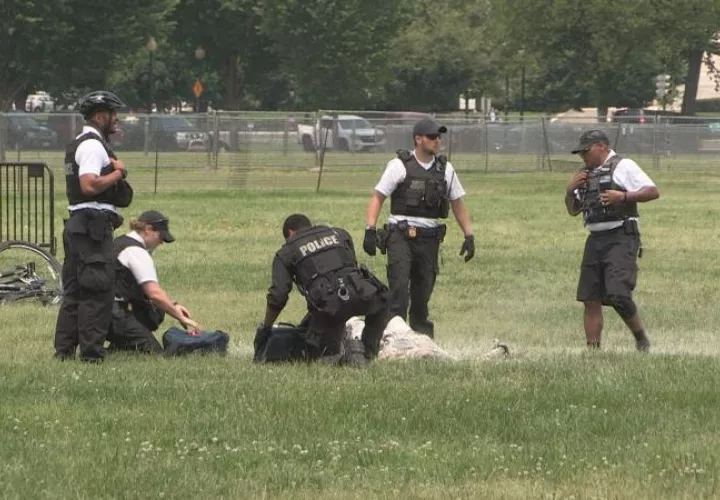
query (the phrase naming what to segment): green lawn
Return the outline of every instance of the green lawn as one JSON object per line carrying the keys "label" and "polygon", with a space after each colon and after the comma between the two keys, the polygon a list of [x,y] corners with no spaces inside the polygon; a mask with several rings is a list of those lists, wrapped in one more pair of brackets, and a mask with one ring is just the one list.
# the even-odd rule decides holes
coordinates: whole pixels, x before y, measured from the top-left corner
{"label": "green lawn", "polygon": [[[720,216],[720,176],[647,168],[661,189],[661,199],[641,207],[644,250],[636,298],[654,348],[650,356],[636,354],[632,337],[612,310],[607,311],[602,353],[587,353],[584,348],[581,306],[573,300],[585,233],[579,220],[567,216],[562,199],[569,172],[486,173],[468,170],[461,173],[476,234],[477,256],[466,265],[458,255],[462,238],[453,220],[443,249],[441,271],[431,305],[438,343],[460,359],[455,362],[377,362],[364,372],[321,366],[255,366],[250,359],[255,325],[262,319],[272,256],[282,242],[280,227],[286,214],[303,211],[315,221],[345,226],[361,246],[366,202],[383,164],[375,168],[330,170],[320,195],[313,194],[317,178],[305,169],[266,172],[246,171],[244,189],[221,189],[211,181],[212,172],[186,178],[197,190],[180,183],[152,194],[152,172],[135,175],[137,198],[126,218],[155,207],[169,215],[176,241],[155,253],[161,281],[172,297],[186,304],[206,329],[221,329],[231,334],[231,353],[225,358],[156,359],[115,355],[99,366],[52,362],[52,340],[57,308],[28,303],[1,307],[4,330],[0,352],[0,480],[2,498],[661,498],[718,498],[720,409],[717,331],[720,321],[716,222]],[[510,345],[512,356],[506,361],[479,361],[496,337]],[[304,309],[296,291],[280,320],[297,322]],[[384,279],[384,257],[358,256]],[[56,219],[60,228],[66,201],[58,198]]]}

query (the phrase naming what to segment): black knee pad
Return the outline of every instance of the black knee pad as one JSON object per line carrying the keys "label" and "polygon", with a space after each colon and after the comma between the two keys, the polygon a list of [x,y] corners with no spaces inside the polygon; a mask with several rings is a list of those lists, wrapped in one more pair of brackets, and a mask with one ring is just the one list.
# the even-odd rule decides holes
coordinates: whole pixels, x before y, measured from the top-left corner
{"label": "black knee pad", "polygon": [[607,303],[612,306],[622,319],[626,321],[632,318],[637,312],[637,308],[631,297],[619,296],[613,296],[607,296]]}

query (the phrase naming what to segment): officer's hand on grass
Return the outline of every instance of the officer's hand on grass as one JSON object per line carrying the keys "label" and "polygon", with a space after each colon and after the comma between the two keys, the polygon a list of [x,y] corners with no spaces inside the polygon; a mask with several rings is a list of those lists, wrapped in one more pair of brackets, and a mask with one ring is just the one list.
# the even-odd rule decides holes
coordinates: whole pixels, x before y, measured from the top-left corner
{"label": "officer's hand on grass", "polygon": [[376,256],[377,236],[377,232],[376,228],[366,228],[363,243],[363,248],[366,253],[371,256]]}
{"label": "officer's hand on grass", "polygon": [[466,254],[463,261],[467,262],[474,257],[475,251],[474,235],[466,235],[460,251],[460,255]]}

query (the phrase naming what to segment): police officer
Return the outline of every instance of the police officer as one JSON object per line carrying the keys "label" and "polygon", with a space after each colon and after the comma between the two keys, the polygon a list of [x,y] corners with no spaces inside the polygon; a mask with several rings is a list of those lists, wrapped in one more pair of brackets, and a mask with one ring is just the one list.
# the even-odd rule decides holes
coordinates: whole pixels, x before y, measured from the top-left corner
{"label": "police officer", "polygon": [[[439,246],[445,237],[446,225],[436,221],[448,217],[450,206],[465,237],[459,255],[465,254],[465,263],[474,257],[475,245],[469,216],[462,199],[465,193],[453,167],[444,155],[438,156],[441,135],[448,130],[431,119],[421,119],[413,127],[414,151],[401,150],[397,152],[397,157],[389,161],[367,207],[365,234],[363,245],[365,252],[374,257],[377,247],[388,254],[387,277],[390,289],[390,316],[400,316],[406,320],[409,306],[409,325],[414,330],[434,338],[434,325],[428,318],[428,303],[432,294],[438,270],[438,258]],[[391,196],[390,216],[383,230],[377,231],[376,223],[384,201]]]}
{"label": "police officer", "polygon": [[[267,295],[267,306],[264,321],[258,329],[255,340],[256,354],[255,359],[259,361],[316,360],[321,358],[326,361],[361,366],[378,353],[382,334],[388,322],[387,288],[364,267],[358,267],[352,238],[345,230],[321,225],[314,226],[304,214],[293,214],[285,220],[282,231],[286,242],[276,254],[272,266],[272,282]],[[300,340],[296,336],[274,335],[272,327],[287,301],[294,281],[306,300],[308,308],[307,330]],[[346,339],[345,324],[350,317],[365,314],[365,323],[361,343]]]}
{"label": "police officer", "polygon": [[65,223],[63,241],[65,258],[62,273],[64,299],[58,315],[55,336],[55,357],[62,360],[73,358],[79,345],[81,359],[85,361],[101,361],[105,355],[103,346],[112,315],[114,266],[113,249],[113,230],[122,224],[122,218],[117,212],[117,207],[128,207],[132,200],[132,189],[125,180],[127,173],[123,162],[117,158],[108,144],[109,136],[117,131],[117,110],[125,105],[113,92],[93,91],[80,99],[79,110],[86,122],[81,134],[67,146],[65,160],[66,192],[69,203],[69,218]]}
{"label": "police officer", "polygon": [[178,320],[187,329],[196,331],[201,328],[192,318],[187,308],[171,299],[159,283],[155,266],[152,257],[153,251],[163,243],[172,243],[175,239],[169,230],[169,219],[158,211],[146,211],[130,223],[130,232],[115,239],[114,248],[117,264],[115,274],[115,299],[111,325],[107,338],[110,343],[109,350],[125,350],[160,354],[164,350],[153,334],[163,321],[166,313]]}
{"label": "police officer", "polygon": [[607,136],[601,130],[589,130],[580,135],[579,144],[571,153],[580,155],[587,167],[576,174],[566,188],[565,205],[571,217],[582,213],[589,235],[586,241],[577,292],[577,300],[584,303],[584,326],[588,348],[599,349],[603,324],[602,305],[612,306],[631,331],[636,341],[636,348],[641,351],[649,351],[650,343],[632,297],[637,277],[637,257],[641,256],[642,248],[638,226],[638,203],[651,201],[659,197],[658,189],[651,179],[633,160],[620,157],[610,148]]}

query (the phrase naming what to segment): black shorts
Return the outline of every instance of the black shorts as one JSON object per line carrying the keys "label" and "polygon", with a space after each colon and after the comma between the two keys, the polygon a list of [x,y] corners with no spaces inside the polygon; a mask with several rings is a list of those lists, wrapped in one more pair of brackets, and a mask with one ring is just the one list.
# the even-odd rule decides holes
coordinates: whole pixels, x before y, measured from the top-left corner
{"label": "black shorts", "polygon": [[638,271],[637,260],[638,251],[640,246],[640,238],[638,234],[626,234],[624,227],[605,231],[591,232],[586,241],[577,292],[577,300],[582,302],[591,301],[601,301],[607,305],[607,296],[631,297],[636,284]]}

